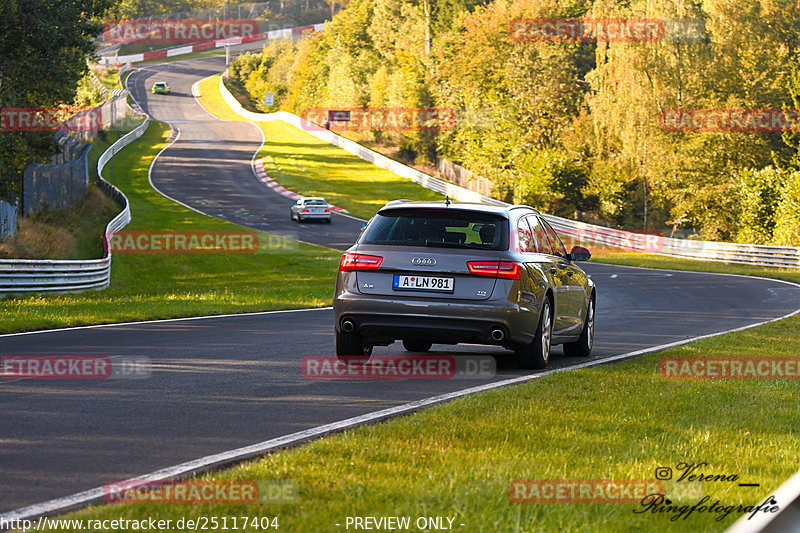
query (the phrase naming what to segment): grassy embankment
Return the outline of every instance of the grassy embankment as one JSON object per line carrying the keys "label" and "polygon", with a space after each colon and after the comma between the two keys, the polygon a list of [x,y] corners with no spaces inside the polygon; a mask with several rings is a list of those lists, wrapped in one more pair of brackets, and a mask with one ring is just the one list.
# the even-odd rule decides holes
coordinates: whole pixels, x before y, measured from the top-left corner
{"label": "grassy embankment", "polygon": [[[256,122],[264,133],[265,143],[258,154],[263,160],[266,173],[287,189],[309,196],[323,196],[331,203],[343,207],[353,216],[368,219],[388,201],[403,198],[415,200],[443,200],[443,195],[424,188],[406,179],[366,162],[299,129],[279,121]],[[232,112],[220,95],[218,90],[219,76],[212,76],[199,84],[201,96],[200,101],[212,114],[227,120],[243,120]]]}

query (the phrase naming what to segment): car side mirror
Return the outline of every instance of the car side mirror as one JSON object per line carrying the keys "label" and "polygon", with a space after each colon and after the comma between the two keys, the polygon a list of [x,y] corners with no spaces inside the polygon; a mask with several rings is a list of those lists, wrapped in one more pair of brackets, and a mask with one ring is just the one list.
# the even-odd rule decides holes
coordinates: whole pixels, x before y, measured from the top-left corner
{"label": "car side mirror", "polygon": [[568,259],[572,261],[587,261],[591,258],[591,254],[589,250],[581,246],[574,246],[568,255]]}

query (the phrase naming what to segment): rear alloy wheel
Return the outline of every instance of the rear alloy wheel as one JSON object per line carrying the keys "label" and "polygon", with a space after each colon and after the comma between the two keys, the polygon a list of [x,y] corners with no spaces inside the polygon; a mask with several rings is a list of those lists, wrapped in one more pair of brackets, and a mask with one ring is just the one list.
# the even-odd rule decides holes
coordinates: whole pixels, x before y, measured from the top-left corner
{"label": "rear alloy wheel", "polygon": [[539,323],[533,340],[530,344],[519,346],[515,351],[519,367],[525,369],[542,369],[547,367],[549,360],[552,329],[552,320],[551,305],[549,300],[545,299],[541,313]]}
{"label": "rear alloy wheel", "polygon": [[593,344],[595,311],[594,300],[590,299],[582,331],[578,341],[563,344],[564,355],[582,357],[589,356],[591,352]]}
{"label": "rear alloy wheel", "polygon": [[363,343],[361,335],[354,332],[335,331],[335,350],[338,359],[345,362],[352,361],[365,361],[369,360],[372,352],[372,346],[368,346]]}
{"label": "rear alloy wheel", "polygon": [[402,342],[404,347],[406,351],[413,352],[426,352],[430,350],[432,346],[432,343],[418,340],[403,340]]}

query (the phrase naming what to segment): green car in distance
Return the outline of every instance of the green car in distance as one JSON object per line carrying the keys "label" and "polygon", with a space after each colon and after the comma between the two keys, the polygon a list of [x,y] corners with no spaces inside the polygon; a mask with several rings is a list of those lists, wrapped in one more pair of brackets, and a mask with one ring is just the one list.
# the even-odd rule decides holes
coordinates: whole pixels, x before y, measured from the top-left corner
{"label": "green car in distance", "polygon": [[152,88],[152,93],[155,94],[159,93],[160,94],[169,94],[170,90],[168,83],[164,82],[156,82]]}

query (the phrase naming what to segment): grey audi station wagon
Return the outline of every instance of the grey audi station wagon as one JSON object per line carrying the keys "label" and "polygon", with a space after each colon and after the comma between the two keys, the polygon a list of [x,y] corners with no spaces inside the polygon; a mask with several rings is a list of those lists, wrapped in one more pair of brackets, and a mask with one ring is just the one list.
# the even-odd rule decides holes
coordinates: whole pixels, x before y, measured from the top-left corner
{"label": "grey audi station wagon", "polygon": [[369,358],[375,345],[388,345],[400,339],[410,352],[427,352],[433,344],[472,343],[503,346],[514,351],[521,368],[545,368],[549,362],[551,345],[562,344],[566,355],[589,356],[594,338],[595,285],[575,262],[589,260],[589,251],[577,245],[568,253],[556,233],[536,210],[526,206],[499,207],[480,204],[447,202],[420,202],[398,201],[388,203],[367,223],[356,243],[341,256],[334,300],[336,355],[345,358]]}

